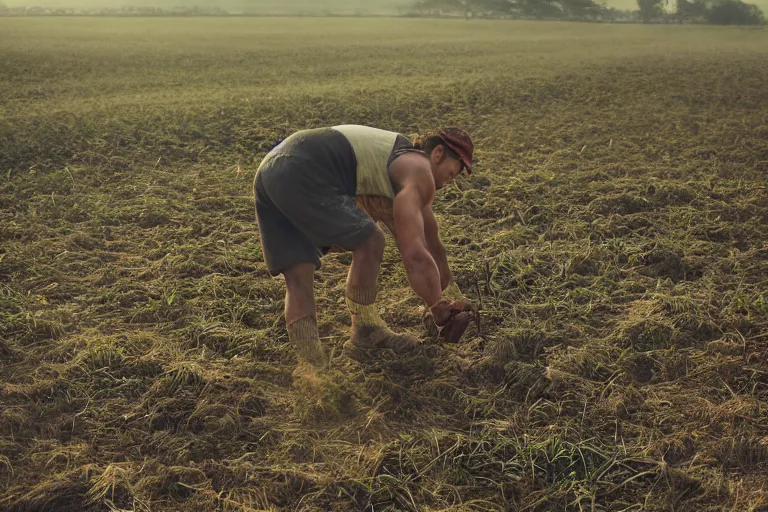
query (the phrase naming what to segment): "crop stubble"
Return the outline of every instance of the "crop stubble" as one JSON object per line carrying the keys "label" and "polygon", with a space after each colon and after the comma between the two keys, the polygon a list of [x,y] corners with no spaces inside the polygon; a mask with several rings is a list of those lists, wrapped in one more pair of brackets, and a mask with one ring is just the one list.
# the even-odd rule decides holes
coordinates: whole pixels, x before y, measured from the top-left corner
{"label": "crop stubble", "polygon": [[[0,19],[0,88],[0,240],[0,506],[14,510],[195,510],[763,510],[767,505],[768,307],[767,301],[768,167],[768,31],[713,28],[387,19],[192,19],[188,20]],[[349,322],[342,300],[347,255],[328,257],[316,281],[322,340],[336,357],[320,381],[293,378],[295,362],[282,325],[282,283],[268,277],[261,258],[250,190],[255,165],[274,141],[302,127],[359,122],[412,134],[452,123],[468,129],[476,140],[479,173],[440,193],[435,207],[459,284],[483,309],[482,322],[459,346],[431,344],[424,356],[360,366],[339,356]],[[419,306],[390,243],[380,279],[383,316],[399,329],[420,329]]]}

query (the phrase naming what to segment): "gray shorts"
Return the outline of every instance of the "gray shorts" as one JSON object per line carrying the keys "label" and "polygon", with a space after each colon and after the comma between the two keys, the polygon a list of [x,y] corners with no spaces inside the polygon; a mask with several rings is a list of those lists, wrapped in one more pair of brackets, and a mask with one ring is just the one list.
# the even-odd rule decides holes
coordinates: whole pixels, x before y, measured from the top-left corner
{"label": "gray shorts", "polygon": [[256,175],[254,182],[256,212],[263,252],[270,274],[277,275],[300,263],[312,263],[320,269],[320,257],[336,244],[350,251],[358,248],[378,229],[374,221],[355,204],[356,166],[353,149],[344,136],[330,128],[300,132],[286,139],[271,158],[265,160]]}

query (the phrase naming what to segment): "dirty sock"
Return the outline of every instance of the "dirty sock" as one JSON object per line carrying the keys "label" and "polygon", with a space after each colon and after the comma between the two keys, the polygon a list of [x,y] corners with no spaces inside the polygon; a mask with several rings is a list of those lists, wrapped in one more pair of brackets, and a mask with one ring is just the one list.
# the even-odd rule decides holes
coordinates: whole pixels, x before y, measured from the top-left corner
{"label": "dirty sock", "polygon": [[319,338],[316,316],[310,315],[294,321],[287,325],[287,329],[290,343],[294,348],[300,360],[308,362],[317,365],[322,365],[327,360],[321,344]]}
{"label": "dirty sock", "polygon": [[380,316],[375,301],[377,292],[376,288],[360,287],[348,287],[346,294],[346,301],[348,309],[356,324],[360,326],[373,326],[386,327],[386,324]]}
{"label": "dirty sock", "polygon": [[390,330],[380,315],[375,303],[376,289],[351,287],[347,291],[346,302],[353,321],[353,330],[351,343],[359,347],[384,347],[392,349],[397,352],[405,352],[421,344],[418,339],[407,333],[396,333]]}

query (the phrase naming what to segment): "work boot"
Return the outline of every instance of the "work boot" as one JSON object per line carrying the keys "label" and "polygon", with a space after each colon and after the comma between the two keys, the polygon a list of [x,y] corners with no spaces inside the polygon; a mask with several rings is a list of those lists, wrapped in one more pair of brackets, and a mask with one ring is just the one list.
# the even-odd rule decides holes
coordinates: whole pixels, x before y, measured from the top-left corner
{"label": "work boot", "polygon": [[346,301],[352,317],[352,336],[344,345],[344,353],[349,357],[359,361],[373,359],[372,351],[388,349],[399,355],[411,354],[421,346],[421,341],[413,335],[406,333],[397,333],[391,330],[381,318],[375,304],[360,304],[347,297]]}
{"label": "work boot", "polygon": [[319,339],[316,316],[312,315],[303,317],[291,323],[287,327],[290,342],[296,352],[299,362],[307,363],[317,367],[323,367],[327,362],[327,357]]}

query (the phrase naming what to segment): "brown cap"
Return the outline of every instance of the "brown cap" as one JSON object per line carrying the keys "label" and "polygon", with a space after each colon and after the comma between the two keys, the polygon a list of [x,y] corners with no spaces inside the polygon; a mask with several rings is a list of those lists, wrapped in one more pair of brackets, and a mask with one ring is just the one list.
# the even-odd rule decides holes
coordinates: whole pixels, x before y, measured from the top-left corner
{"label": "brown cap", "polygon": [[468,173],[472,173],[473,169],[472,165],[473,143],[469,135],[463,130],[454,127],[451,127],[438,131],[438,135],[444,139],[446,143],[460,158]]}

